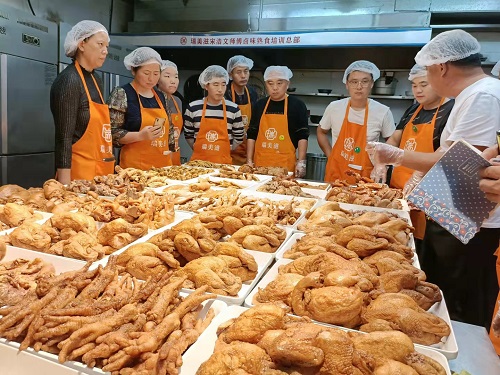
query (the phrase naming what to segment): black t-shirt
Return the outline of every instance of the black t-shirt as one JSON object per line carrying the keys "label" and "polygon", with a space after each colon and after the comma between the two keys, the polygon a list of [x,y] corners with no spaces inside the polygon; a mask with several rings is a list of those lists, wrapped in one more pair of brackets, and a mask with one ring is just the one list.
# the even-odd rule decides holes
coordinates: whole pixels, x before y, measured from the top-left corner
{"label": "black t-shirt", "polygon": [[[227,85],[227,89],[225,94],[225,98],[228,100],[232,101],[237,104],[241,104],[243,105],[248,104],[248,98],[246,94],[246,89],[243,94],[244,95],[238,95],[238,94],[235,90],[235,98],[233,101],[232,96],[231,88],[232,86],[232,81],[229,81],[231,82]],[[247,86],[250,96],[250,103],[252,104],[252,108],[258,100],[258,95],[254,88],[250,87],[252,86]]]}
{"label": "black t-shirt", "polygon": [[[309,134],[307,108],[305,104],[299,99],[294,96],[288,96],[288,109],[287,113],[288,123],[288,130],[290,138],[295,148],[297,148],[299,140],[304,139],[308,140]],[[252,108],[252,115],[250,125],[247,132],[247,138],[250,139],[256,140],[258,135],[260,122],[264,109],[269,98],[266,97],[259,100]],[[270,100],[266,113],[267,114],[284,114],[284,106],[285,100],[277,101]]]}
{"label": "black t-shirt", "polygon": [[[436,151],[440,146],[440,138],[454,104],[454,100],[452,99],[442,105],[439,109],[434,129],[433,141],[434,151]],[[430,123],[435,115],[435,109],[428,110],[422,109],[417,115],[413,121],[415,125]],[[419,106],[419,104],[415,103],[406,110],[401,119],[396,129],[397,130],[404,130],[404,129]]]}
{"label": "black t-shirt", "polygon": [[[137,93],[131,85],[130,83],[123,86],[123,88],[126,94],[127,102],[127,111],[125,117],[125,122],[122,128],[128,131],[133,131],[135,132],[140,130],[142,121],[139,102]],[[141,103],[144,108],[160,108],[157,101],[155,97],[148,98],[141,95],[139,96]],[[162,104],[164,109],[166,109],[166,103],[164,94],[157,89],[155,87],[154,89],[160,100]],[[165,116],[166,118],[166,111]]]}

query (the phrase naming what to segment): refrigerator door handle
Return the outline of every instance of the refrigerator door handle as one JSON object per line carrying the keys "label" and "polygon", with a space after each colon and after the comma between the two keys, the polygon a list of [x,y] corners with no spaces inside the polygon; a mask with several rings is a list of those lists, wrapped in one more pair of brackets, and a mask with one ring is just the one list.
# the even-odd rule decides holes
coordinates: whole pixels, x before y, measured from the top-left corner
{"label": "refrigerator door handle", "polygon": [[1,117],[0,120],[1,142],[1,150],[0,154],[4,155],[8,153],[8,132],[7,109],[8,101],[7,94],[7,55],[3,54],[0,54],[0,113]]}

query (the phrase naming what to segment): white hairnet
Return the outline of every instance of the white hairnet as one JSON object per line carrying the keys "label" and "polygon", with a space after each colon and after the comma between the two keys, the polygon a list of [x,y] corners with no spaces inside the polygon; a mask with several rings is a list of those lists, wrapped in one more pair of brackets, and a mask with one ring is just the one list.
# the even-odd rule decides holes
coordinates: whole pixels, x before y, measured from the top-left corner
{"label": "white hairnet", "polygon": [[227,67],[227,72],[230,74],[235,67],[245,67],[249,69],[250,71],[253,67],[253,60],[241,55],[237,55],[232,57],[228,60]]}
{"label": "white hairnet", "polygon": [[127,69],[130,70],[134,67],[137,67],[153,63],[158,63],[162,67],[162,61],[161,57],[158,52],[153,49],[149,47],[139,47],[127,55],[124,59],[124,64]]}
{"label": "white hairnet", "polygon": [[216,65],[211,65],[206,68],[200,75],[198,80],[202,88],[205,88],[205,85],[212,82],[214,79],[221,78],[225,80],[226,84],[229,82],[229,76],[227,72],[222,66]]}
{"label": "white hairnet", "polygon": [[494,76],[499,77],[500,77],[500,61],[498,61],[493,68],[491,72]]}
{"label": "white hairnet", "polygon": [[163,71],[165,69],[170,67],[176,69],[174,70],[178,71],[177,65],[171,61],[169,60],[162,60],[161,70]]}
{"label": "white hairnet", "polygon": [[[78,43],[87,38],[99,32],[105,32],[108,36],[108,31],[103,25],[98,22],[90,20],[83,20],[74,25],[71,29],[66,36],[64,43],[64,48],[66,56],[73,57],[76,53],[78,47]],[[109,35],[108,40],[109,42]]]}
{"label": "white hairnet", "polygon": [[417,64],[415,64],[412,68],[409,74],[408,80],[413,81],[415,78],[427,76],[427,71],[426,67],[421,66]]}
{"label": "white hairnet", "polygon": [[416,63],[422,66],[427,66],[445,63],[451,61],[455,61],[463,59],[480,52],[480,45],[476,38],[463,30],[457,29],[444,32],[436,36],[419,51],[415,57]]}
{"label": "white hairnet", "polygon": [[368,73],[372,75],[374,82],[380,77],[380,71],[376,65],[369,61],[363,60],[359,60],[350,64],[346,70],[345,70],[342,82],[345,84],[347,82],[347,78],[349,74],[355,71],[359,71]]}
{"label": "white hairnet", "polygon": [[271,66],[267,67],[264,73],[264,81],[265,81],[272,79],[283,79],[289,81],[293,76],[293,74],[291,70],[286,66]]}

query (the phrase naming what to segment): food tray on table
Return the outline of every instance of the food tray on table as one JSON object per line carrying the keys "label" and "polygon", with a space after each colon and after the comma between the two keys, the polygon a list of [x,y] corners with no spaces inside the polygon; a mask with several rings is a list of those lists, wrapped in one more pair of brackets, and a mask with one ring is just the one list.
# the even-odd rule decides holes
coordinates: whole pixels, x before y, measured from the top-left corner
{"label": "food tray on table", "polygon": [[239,192],[243,196],[249,196],[258,198],[263,199],[268,199],[274,201],[281,201],[285,200],[288,201],[292,200],[300,202],[303,209],[307,209],[316,207],[321,201],[319,198],[315,198],[299,197],[289,195],[285,195],[270,193],[256,191],[253,187],[249,187],[248,189],[244,189]]}
{"label": "food tray on table", "polygon": [[[231,319],[236,318],[249,309],[241,306],[230,306],[212,320],[212,321],[205,331],[200,336],[196,342],[183,354],[183,364],[180,370],[180,375],[194,375],[202,363],[209,359],[213,352],[217,338],[217,330],[220,325]],[[445,370],[447,375],[452,375],[447,361],[444,355],[426,347],[415,345],[415,350],[420,353],[425,355],[437,361]]]}
{"label": "food tray on table", "polygon": [[[276,252],[275,257],[277,259],[290,259],[284,257],[285,252],[290,249],[297,241],[299,239],[307,234],[303,232],[295,232],[290,236],[284,244],[280,247],[279,251]],[[414,255],[412,259],[413,266],[419,269],[421,269],[417,254],[416,255],[415,250],[413,236],[410,236],[409,245],[414,251]]]}
{"label": "food tray on table", "polygon": [[[358,205],[351,204],[338,202],[340,208],[350,211],[366,211],[387,213],[391,213],[400,217],[407,220],[410,225],[412,224],[410,216],[408,211],[378,207]],[[328,201],[320,200],[312,209],[317,208],[329,202]],[[308,221],[304,217],[301,221],[301,223]]]}
{"label": "food tray on table", "polygon": [[[429,346],[414,344],[416,347],[425,348],[429,348],[437,351],[444,355],[448,360],[458,357],[458,346],[449,315],[444,297],[443,297],[442,301],[434,304],[428,311],[444,320],[450,328],[450,335],[443,342]],[[275,279],[278,274],[278,270],[281,265],[285,265],[294,261],[290,259],[278,259],[245,299],[244,306],[251,307],[253,306],[253,298],[260,288],[261,289],[265,288],[269,283]],[[338,327],[331,324],[320,322],[316,322],[323,325]],[[341,327],[346,330],[348,329]],[[357,332],[361,332],[356,330],[355,330]]]}
{"label": "food tray on table", "polygon": [[115,256],[120,254],[133,245],[140,243],[145,242],[155,235],[164,231],[167,229],[172,227],[184,220],[192,218],[194,214],[190,212],[180,211],[175,211],[175,218],[173,222],[165,226],[155,230],[148,230],[148,233],[127,245],[115,251],[111,254],[104,257],[103,258],[92,263],[90,269],[94,269],[100,265],[105,266],[107,263],[111,255]]}
{"label": "food tray on table", "polygon": [[328,192],[331,188],[331,184],[323,182],[313,181],[302,179],[296,179],[296,183],[297,182],[302,185],[301,188],[304,192],[315,196],[321,199],[325,199],[326,196]]}
{"label": "food tray on table", "polygon": [[71,258],[39,252],[34,250],[30,250],[13,246],[7,245],[6,249],[6,253],[4,257],[0,262],[8,262],[16,259],[20,259],[33,260],[37,258],[41,259],[46,262],[51,263],[54,267],[56,275],[64,272],[78,270],[85,266],[86,262],[82,260],[79,260]]}
{"label": "food tray on table", "polygon": [[[24,351],[19,352],[19,343],[0,338],[0,360],[2,371],[2,375],[15,375],[35,373],[43,375],[53,375],[82,374],[97,375],[110,374],[109,372],[105,372],[98,368],[88,368],[85,364],[74,361],[68,361],[63,364],[59,363],[57,355],[41,351],[37,352],[31,347]],[[203,308],[199,313],[199,317],[205,317],[209,309],[213,307],[215,315],[213,319],[227,309],[227,304],[219,300],[208,300],[202,302]],[[180,292],[181,297],[188,294]]]}
{"label": "food tray on table", "polygon": [[[244,302],[245,298],[255,286],[268,268],[274,258],[272,254],[256,251],[249,250],[245,250],[254,257],[257,264],[258,268],[257,274],[254,279],[242,283],[242,287],[241,288],[236,296],[228,296],[218,295],[217,299],[225,302],[230,305],[240,305]],[[191,293],[195,290],[184,288],[180,291],[187,293]]]}

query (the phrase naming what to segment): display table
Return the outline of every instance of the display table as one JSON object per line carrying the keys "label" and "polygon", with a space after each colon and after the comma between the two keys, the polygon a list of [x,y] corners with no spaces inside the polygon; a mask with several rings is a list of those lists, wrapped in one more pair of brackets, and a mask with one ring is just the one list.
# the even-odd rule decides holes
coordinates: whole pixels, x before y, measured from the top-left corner
{"label": "display table", "polygon": [[458,358],[449,361],[449,365],[451,370],[459,373],[463,369],[474,375],[487,375],[500,374],[500,360],[496,353],[484,327],[453,321],[451,322],[454,330],[459,350]]}

